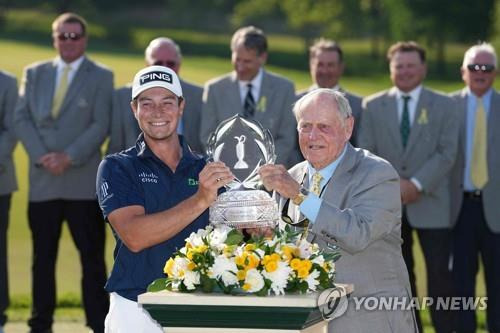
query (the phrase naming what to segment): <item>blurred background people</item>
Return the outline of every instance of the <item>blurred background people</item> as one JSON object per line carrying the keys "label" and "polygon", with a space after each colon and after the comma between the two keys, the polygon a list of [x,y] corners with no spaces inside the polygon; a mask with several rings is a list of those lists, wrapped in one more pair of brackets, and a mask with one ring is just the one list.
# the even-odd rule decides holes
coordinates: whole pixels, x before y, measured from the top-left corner
{"label": "blurred background people", "polygon": [[13,121],[14,111],[18,97],[17,88],[17,80],[12,75],[0,70],[0,333],[3,333],[3,327],[7,321],[6,310],[9,305],[7,242],[7,233],[9,221],[9,215],[12,193],[17,190],[16,174],[13,159],[13,151],[16,145],[17,141],[14,134]]}
{"label": "blurred background people", "polygon": [[56,301],[55,268],[62,223],[66,220],[74,242],[79,252],[82,268],[82,297],[87,324],[95,332],[104,332],[104,319],[109,306],[108,296],[104,289],[107,274],[104,259],[105,227],[96,198],[95,189],[96,173],[101,158],[100,147],[106,137],[109,124],[113,86],[113,73],[90,60],[85,54],[87,43],[87,24],[83,18],[73,13],[66,13],[57,17],[52,25],[53,46],[59,54],[54,60],[35,63],[25,68],[20,91],[20,97],[15,113],[15,124],[16,132],[29,156],[29,192],[28,217],[33,243],[32,288],[32,314],[28,323],[33,333],[51,332]]}
{"label": "blurred background people", "polygon": [[[483,262],[487,297],[487,324],[489,332],[500,332],[500,207],[499,203],[500,191],[500,156],[497,152],[500,139],[500,95],[493,87],[497,72],[497,56],[495,50],[491,44],[484,43],[470,47],[465,53],[461,69],[462,79],[467,87],[451,95],[457,103],[456,112],[460,119],[460,124],[458,158],[453,169],[451,186],[452,204],[452,222],[456,221],[454,255],[454,274],[458,297],[475,297],[476,278],[479,268],[479,256]],[[460,311],[455,332],[475,332],[477,328],[474,309]]]}
{"label": "blurred background people", "polygon": [[[428,297],[454,296],[452,273],[452,237],[450,215],[449,174],[456,157],[458,142],[458,120],[452,99],[442,94],[429,90],[422,85],[427,70],[425,50],[415,42],[398,42],[389,48],[387,55],[393,88],[364,98],[358,140],[358,145],[389,161],[400,174],[401,199],[403,205],[402,228],[402,252],[409,272],[412,294],[416,295],[413,251],[413,230],[416,230],[426,264]],[[451,332],[453,328],[453,311],[436,310],[434,303],[431,307],[431,316],[436,332]],[[417,310],[418,330],[422,331],[421,321]]]}
{"label": "blurred background people", "polygon": [[267,39],[262,30],[252,26],[239,28],[233,35],[231,45],[233,71],[209,81],[205,84],[203,96],[203,106],[201,118],[200,137],[202,143],[206,145],[210,135],[222,121],[235,115],[239,114],[245,118],[258,121],[264,128],[269,129],[274,139],[277,162],[290,165],[293,157],[296,144],[296,123],[292,111],[292,107],[295,100],[294,86],[291,81],[283,77],[265,70],[264,68],[268,55],[267,51],[268,47]]}

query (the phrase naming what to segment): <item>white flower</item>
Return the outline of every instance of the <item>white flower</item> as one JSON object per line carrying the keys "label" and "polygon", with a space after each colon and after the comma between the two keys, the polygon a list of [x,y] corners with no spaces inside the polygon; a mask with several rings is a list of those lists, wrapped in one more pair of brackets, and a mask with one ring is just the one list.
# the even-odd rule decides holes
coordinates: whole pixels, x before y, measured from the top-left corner
{"label": "white flower", "polygon": [[271,289],[276,295],[285,294],[285,289],[287,285],[287,282],[292,270],[287,263],[282,261],[278,261],[277,269],[272,272],[268,272],[265,270],[263,270],[262,275],[266,278],[272,281]]}
{"label": "white flower", "polygon": [[204,245],[203,240],[203,238],[207,237],[207,235],[211,232],[212,228],[208,227],[204,229],[199,229],[196,233],[194,232],[190,234],[190,235],[185,241],[189,243],[194,247]]}
{"label": "white flower", "polygon": [[323,256],[321,255],[318,256],[311,260],[313,264],[314,263],[315,263],[321,266],[323,266],[323,265],[325,261]]}
{"label": "white flower", "polygon": [[264,243],[268,246],[271,247],[273,247],[279,240],[279,239],[276,235],[271,239],[265,239]]}
{"label": "white flower", "polygon": [[215,258],[213,266],[209,269],[209,275],[217,279],[222,279],[225,286],[233,285],[238,283],[238,278],[237,280],[236,274],[238,270],[236,265],[233,260],[226,258],[223,254]]}
{"label": "white flower", "polygon": [[200,284],[200,276],[199,272],[187,270],[185,272],[183,280],[184,284],[188,290],[193,290],[197,287],[195,286]]}
{"label": "white flower", "polygon": [[182,280],[187,270],[188,272],[188,265],[189,261],[187,258],[181,257],[175,257],[174,260],[174,264],[172,268],[172,274],[175,279],[180,279]]}
{"label": "white flower", "polygon": [[315,269],[315,270],[312,271],[305,280],[308,284],[308,291],[316,291],[316,286],[319,285],[319,280],[318,280],[320,273],[320,272]]}
{"label": "white flower", "polygon": [[244,283],[249,288],[244,290],[250,293],[260,291],[264,286],[264,279],[257,269],[253,268],[249,270],[248,269]]}
{"label": "white flower", "polygon": [[299,252],[299,257],[303,259],[308,259],[313,253],[313,249],[310,243],[304,239],[302,239],[297,246],[298,246]]}
{"label": "white flower", "polygon": [[222,251],[225,245],[224,242],[226,241],[228,233],[232,230],[229,226],[224,225],[220,225],[215,228],[210,234],[210,238],[209,240],[210,246],[218,250],[218,251]]}

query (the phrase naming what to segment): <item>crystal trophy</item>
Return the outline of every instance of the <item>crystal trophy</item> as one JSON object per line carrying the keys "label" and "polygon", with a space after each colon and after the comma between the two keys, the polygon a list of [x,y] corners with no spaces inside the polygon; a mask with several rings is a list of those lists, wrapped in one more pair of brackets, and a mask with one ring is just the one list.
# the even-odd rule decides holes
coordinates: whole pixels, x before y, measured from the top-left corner
{"label": "crystal trophy", "polygon": [[210,222],[214,225],[223,224],[236,228],[258,228],[274,226],[279,217],[277,202],[265,191],[256,189],[259,184],[258,170],[261,165],[275,162],[274,145],[272,135],[257,122],[243,118],[237,114],[221,123],[210,137],[208,142],[207,153],[209,160],[224,162],[231,170],[235,176],[234,180],[226,186],[226,192],[219,195],[215,203],[210,206],[209,213]]}

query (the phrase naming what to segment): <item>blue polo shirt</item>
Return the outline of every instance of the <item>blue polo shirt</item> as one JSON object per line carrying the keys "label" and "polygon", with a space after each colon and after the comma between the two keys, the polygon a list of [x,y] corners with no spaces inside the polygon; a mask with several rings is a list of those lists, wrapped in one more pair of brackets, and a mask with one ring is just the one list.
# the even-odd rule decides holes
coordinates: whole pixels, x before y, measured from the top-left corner
{"label": "blue polo shirt", "polygon": [[[179,164],[174,172],[155,155],[146,144],[141,133],[135,146],[119,153],[107,156],[100,164],[97,176],[97,193],[100,206],[106,219],[111,212],[119,208],[134,205],[144,206],[146,214],[156,213],[171,208],[194,194],[198,188],[198,176],[205,164],[204,158],[192,152],[180,135],[183,154]],[[137,302],[137,296],[146,291],[147,286],[155,279],[164,277],[163,269],[166,261],[172,255],[175,250],[184,246],[185,240],[192,232],[205,227],[208,223],[208,209],[173,238],[136,253],[130,251],[122,241],[117,233],[113,230],[116,243],[113,268],[105,287],[108,292],[116,292],[121,296]]]}

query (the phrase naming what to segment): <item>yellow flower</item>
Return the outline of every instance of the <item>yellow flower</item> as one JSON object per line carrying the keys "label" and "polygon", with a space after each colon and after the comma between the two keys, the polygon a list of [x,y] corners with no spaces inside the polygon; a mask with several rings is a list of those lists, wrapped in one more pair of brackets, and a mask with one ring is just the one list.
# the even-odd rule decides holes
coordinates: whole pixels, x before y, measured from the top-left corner
{"label": "yellow flower", "polygon": [[266,271],[270,273],[276,271],[278,265],[277,261],[271,260],[273,261],[269,261],[265,266]]}
{"label": "yellow flower", "polygon": [[196,269],[196,265],[195,263],[191,261],[191,262],[188,263],[187,268],[192,271],[195,267]]}
{"label": "yellow flower", "polygon": [[420,125],[424,125],[428,123],[427,111],[424,107],[421,111],[421,113],[417,121],[418,124]]}
{"label": "yellow flower", "polygon": [[246,270],[238,270],[237,273],[237,277],[239,281],[245,280],[246,276]]}
{"label": "yellow flower", "polygon": [[194,249],[189,249],[186,254],[187,258],[190,260],[192,260],[193,259]]}
{"label": "yellow flower", "polygon": [[258,257],[252,254],[251,254],[247,256],[248,264],[246,265],[248,269],[255,268],[259,265],[260,261]]}
{"label": "yellow flower", "polygon": [[193,249],[194,252],[200,253],[204,253],[206,252],[208,248],[207,246],[203,244],[203,245],[198,246]]}
{"label": "yellow flower", "polygon": [[307,277],[309,274],[309,270],[305,268],[302,267],[297,271],[298,277],[303,279]]}
{"label": "yellow flower", "polygon": [[242,288],[244,289],[242,290],[248,291],[251,287],[252,286],[248,283],[245,283]]}
{"label": "yellow flower", "polygon": [[292,259],[293,257],[298,255],[298,250],[297,248],[285,245],[283,245],[281,249],[283,254],[284,259],[285,259],[288,261]]}
{"label": "yellow flower", "polygon": [[246,244],[244,248],[245,251],[252,251],[256,249],[256,245],[253,243],[249,243],[251,244]]}
{"label": "yellow flower", "polygon": [[299,270],[297,269],[301,268],[301,260],[297,258],[293,258],[295,259],[292,259],[290,263],[290,267],[295,270]]}
{"label": "yellow flower", "polygon": [[245,266],[246,257],[245,252],[243,255],[235,257],[235,264],[238,266]]}
{"label": "yellow flower", "polygon": [[175,263],[173,258],[169,258],[164,267],[164,273],[171,277],[173,276],[173,268],[175,264]]}
{"label": "yellow flower", "polygon": [[279,261],[281,259],[279,255],[277,253],[273,253],[271,256],[271,259],[275,261]]}
{"label": "yellow flower", "polygon": [[307,270],[308,271],[310,270],[312,266],[312,262],[306,259],[304,260],[302,260],[300,264],[300,268],[303,268]]}
{"label": "yellow flower", "polygon": [[265,112],[266,110],[267,100],[266,96],[261,96],[257,105],[257,106],[256,110],[260,112]]}
{"label": "yellow flower", "polygon": [[269,255],[265,255],[262,260],[262,264],[265,265],[269,262],[273,260],[271,256]]}

